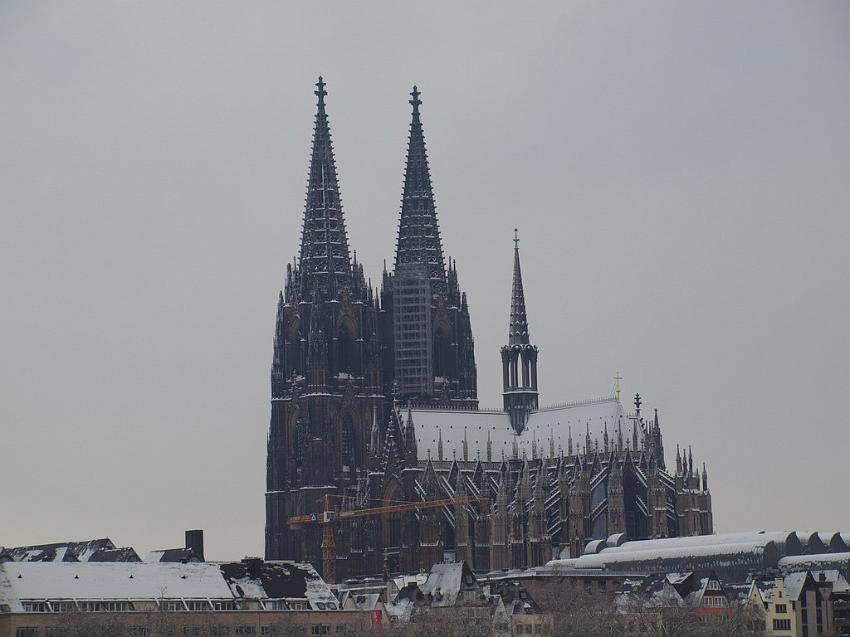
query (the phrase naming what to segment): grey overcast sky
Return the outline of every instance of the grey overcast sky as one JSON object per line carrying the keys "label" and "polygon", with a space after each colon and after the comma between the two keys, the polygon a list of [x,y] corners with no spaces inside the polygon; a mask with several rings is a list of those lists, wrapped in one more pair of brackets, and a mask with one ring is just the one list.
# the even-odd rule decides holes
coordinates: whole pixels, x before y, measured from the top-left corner
{"label": "grey overcast sky", "polygon": [[205,528],[210,558],[235,558],[263,552],[265,452],[274,315],[285,266],[297,252],[315,101],[313,83],[323,74],[351,245],[374,282],[393,253],[413,83],[423,91],[422,110],[445,249],[456,261],[471,308],[483,405],[500,401],[499,347],[506,339],[514,226],[519,228],[532,340],[539,345],[542,403],[607,395],[619,368],[627,397],[639,391],[660,413],[669,458],[676,444],[692,444],[696,460],[708,464],[717,530],[793,529],[850,531],[848,487],[850,352],[850,264],[850,3],[844,2],[297,2],[1,1],[0,6],[0,457],[0,546],[104,536],[141,551],[181,544],[184,528]]}

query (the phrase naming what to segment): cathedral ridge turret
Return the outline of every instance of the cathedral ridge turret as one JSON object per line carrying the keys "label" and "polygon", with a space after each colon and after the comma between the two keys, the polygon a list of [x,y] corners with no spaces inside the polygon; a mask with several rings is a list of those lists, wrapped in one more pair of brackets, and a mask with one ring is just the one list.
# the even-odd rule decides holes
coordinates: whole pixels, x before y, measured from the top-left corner
{"label": "cathedral ridge turret", "polygon": [[537,371],[538,348],[530,343],[530,339],[520,260],[518,231],[514,229],[514,256],[508,340],[508,344],[501,348],[503,380],[503,407],[511,416],[511,425],[518,434],[523,432],[530,413],[538,408]]}

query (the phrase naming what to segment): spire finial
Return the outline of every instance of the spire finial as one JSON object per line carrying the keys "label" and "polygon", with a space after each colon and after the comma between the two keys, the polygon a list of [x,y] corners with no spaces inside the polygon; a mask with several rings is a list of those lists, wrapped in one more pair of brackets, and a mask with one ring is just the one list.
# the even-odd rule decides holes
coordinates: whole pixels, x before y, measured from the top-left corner
{"label": "spire finial", "polygon": [[415,84],[411,93],[410,94],[412,98],[409,102],[412,106],[414,115],[419,115],[419,106],[423,103],[419,96],[422,95]]}
{"label": "spire finial", "polygon": [[516,227],[514,230],[514,240],[513,238],[514,246],[515,250],[518,250],[519,239],[518,236],[518,230]]}
{"label": "spire finial", "polygon": [[315,85],[318,89],[314,93],[318,98],[318,107],[324,107],[324,98],[327,94],[324,88],[326,84],[323,80],[322,76],[319,76],[318,81]]}
{"label": "spire finial", "polygon": [[614,379],[615,383],[614,388],[615,394],[618,401],[620,400],[621,390],[621,386],[620,381],[623,379],[618,369],[615,373]]}

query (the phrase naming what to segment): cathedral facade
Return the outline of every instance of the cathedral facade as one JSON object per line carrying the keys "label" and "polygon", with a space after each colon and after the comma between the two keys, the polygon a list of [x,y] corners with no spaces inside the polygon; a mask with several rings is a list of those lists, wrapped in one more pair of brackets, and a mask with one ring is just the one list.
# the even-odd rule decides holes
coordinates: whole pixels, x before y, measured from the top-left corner
{"label": "cathedral facade", "polygon": [[336,571],[339,577],[424,569],[447,559],[462,560],[481,571],[538,566],[558,555],[580,556],[590,542],[621,534],[629,538],[668,537],[711,533],[713,524],[706,468],[696,468],[691,450],[676,450],[675,470],[667,471],[659,413],[643,414],[640,395],[629,413],[621,405],[619,391],[599,399],[542,407],[538,403],[538,348],[531,343],[517,240],[512,253],[514,266],[507,343],[501,348],[503,401],[501,409],[479,409],[475,355],[467,297],[460,287],[456,262],[444,259],[420,113],[420,94],[415,86],[411,95],[412,117],[393,270],[383,272],[380,289],[373,290],[349,248],[325,101],[325,85],[320,77],[316,89],[317,107],[299,256],[288,266],[278,305],[271,376],[271,419],[267,442],[266,559],[302,559],[322,567],[321,532],[319,525],[289,529],[288,518],[322,510],[322,501],[332,501],[339,510],[360,510],[393,504],[478,498],[474,501],[365,517],[335,525]]}

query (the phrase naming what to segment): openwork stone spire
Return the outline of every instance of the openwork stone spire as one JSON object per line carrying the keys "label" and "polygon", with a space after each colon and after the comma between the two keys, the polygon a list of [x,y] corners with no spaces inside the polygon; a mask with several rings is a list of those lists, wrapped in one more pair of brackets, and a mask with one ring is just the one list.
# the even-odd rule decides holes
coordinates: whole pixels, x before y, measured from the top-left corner
{"label": "openwork stone spire", "polygon": [[519,242],[517,229],[515,229],[514,246],[514,260],[510,318],[509,331],[509,345],[525,345],[529,344],[529,333],[522,278],[519,252],[518,247]]}
{"label": "openwork stone spire", "polygon": [[509,412],[512,426],[518,435],[523,432],[530,413],[538,408],[537,358],[538,350],[536,346],[530,344],[518,246],[518,231],[514,229],[514,263],[508,344],[501,348],[503,372],[503,398],[505,411]]}
{"label": "openwork stone spire", "polygon": [[327,93],[323,79],[319,77],[315,94],[318,98],[303,225],[300,256],[301,289],[307,291],[317,288],[325,293],[337,288],[351,288],[353,280],[349,251],[327,114],[325,108],[325,97]]}
{"label": "openwork stone spire", "polygon": [[441,241],[437,219],[423,130],[420,116],[419,107],[422,103],[418,89],[415,85],[411,94],[412,115],[403,195],[396,250],[395,265],[396,272],[402,265],[416,263],[427,264],[432,293],[446,293],[446,276]]}

